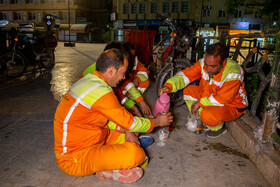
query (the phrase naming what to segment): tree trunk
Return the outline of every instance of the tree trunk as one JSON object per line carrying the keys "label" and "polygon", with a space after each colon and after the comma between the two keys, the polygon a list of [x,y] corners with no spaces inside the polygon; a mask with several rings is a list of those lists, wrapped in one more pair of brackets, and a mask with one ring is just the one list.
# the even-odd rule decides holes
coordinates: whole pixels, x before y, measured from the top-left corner
{"label": "tree trunk", "polygon": [[268,97],[265,115],[262,122],[264,127],[263,131],[262,140],[264,142],[268,142],[270,139],[271,135],[276,129],[276,125],[279,121],[279,117],[280,97],[280,91],[279,93],[280,87],[280,34],[279,32],[276,36],[276,45],[275,54],[272,66],[272,70],[271,79]]}

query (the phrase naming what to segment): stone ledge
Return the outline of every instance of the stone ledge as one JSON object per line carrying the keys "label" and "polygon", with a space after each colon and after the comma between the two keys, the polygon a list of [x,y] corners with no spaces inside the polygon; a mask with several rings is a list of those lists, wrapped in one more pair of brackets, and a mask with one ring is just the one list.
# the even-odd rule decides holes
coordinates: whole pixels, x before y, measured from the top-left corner
{"label": "stone ledge", "polygon": [[265,145],[258,142],[254,137],[253,133],[253,129],[248,126],[242,119],[238,119],[227,124],[227,126],[230,133],[239,145],[241,149],[250,159],[255,165],[270,185],[274,187],[279,186],[280,182],[280,156],[272,146],[271,144]]}

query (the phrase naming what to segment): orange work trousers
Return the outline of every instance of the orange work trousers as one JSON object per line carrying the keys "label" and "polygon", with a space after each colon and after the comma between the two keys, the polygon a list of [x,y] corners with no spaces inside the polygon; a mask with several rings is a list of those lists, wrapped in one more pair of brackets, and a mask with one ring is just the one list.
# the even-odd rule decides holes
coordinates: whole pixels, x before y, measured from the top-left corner
{"label": "orange work trousers", "polygon": [[[203,108],[200,107],[198,111],[199,112],[202,123],[206,125],[207,126],[214,127],[219,125],[223,122],[227,122],[232,121],[240,117],[243,113],[238,111],[235,107],[234,107],[226,105],[222,106],[206,106]],[[201,99],[202,95],[200,94],[201,92],[199,86],[191,85],[190,85],[185,88],[183,92],[184,96],[192,96],[186,98],[193,98],[189,100],[184,99],[186,100],[185,101],[190,112],[191,112],[191,108],[192,104]]]}
{"label": "orange work trousers", "polygon": [[110,130],[110,133],[107,138],[105,145],[94,145],[85,149],[80,150],[71,154],[71,156],[57,155],[57,163],[60,169],[66,173],[70,175],[77,176],[85,176],[93,174],[96,172],[106,170],[113,170],[128,169],[136,167],[142,164],[146,156],[144,150],[137,144],[129,142],[125,142],[121,144],[116,143],[119,139],[121,133],[114,131]]}

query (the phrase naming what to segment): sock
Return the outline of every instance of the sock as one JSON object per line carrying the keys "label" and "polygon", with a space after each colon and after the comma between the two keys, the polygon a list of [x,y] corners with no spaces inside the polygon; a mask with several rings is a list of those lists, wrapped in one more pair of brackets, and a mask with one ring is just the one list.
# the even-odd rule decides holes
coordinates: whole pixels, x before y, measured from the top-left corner
{"label": "sock", "polygon": [[208,126],[209,127],[211,131],[217,131],[221,129],[222,127],[223,129],[224,122],[222,122],[222,123],[216,126],[212,127]]}

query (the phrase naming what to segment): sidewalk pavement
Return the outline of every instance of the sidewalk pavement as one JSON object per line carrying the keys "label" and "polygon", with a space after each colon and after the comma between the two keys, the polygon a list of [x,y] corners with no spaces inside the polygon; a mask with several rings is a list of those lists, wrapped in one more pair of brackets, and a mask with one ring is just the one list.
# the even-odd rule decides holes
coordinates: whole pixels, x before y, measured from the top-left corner
{"label": "sidewalk pavement", "polygon": [[[165,146],[160,147],[156,144],[159,140],[157,133],[158,129],[149,134],[155,139],[155,143],[146,149],[146,152],[149,157],[149,164],[144,170],[144,176],[137,182],[130,184],[124,184],[114,181],[110,182],[100,181],[95,175],[82,177],[78,177],[70,176],[62,172],[56,165],[54,152],[53,119],[58,102],[51,91],[52,84],[64,84],[64,82],[53,82],[56,74],[54,71],[58,71],[62,72],[60,68],[66,69],[71,67],[71,62],[76,63],[77,59],[82,59],[85,54],[76,52],[86,50],[83,44],[77,44],[75,50],[70,48],[64,48],[60,45],[56,50],[61,54],[56,56],[56,60],[61,63],[56,65],[52,72],[45,72],[36,79],[27,84],[0,90],[0,179],[0,186],[100,186],[104,187],[109,186],[171,186],[175,187],[194,186],[269,186],[268,183],[249,158],[252,158],[252,153],[242,152],[235,139],[236,138],[246,142],[248,140],[240,138],[243,134],[236,130],[240,124],[228,124],[230,132],[216,139],[209,139],[203,134],[196,134],[186,129],[186,124],[189,113],[185,105],[174,108],[175,124],[175,131],[171,132],[170,136]],[[151,108],[156,99],[155,85],[153,81],[144,96],[147,100]],[[75,58],[63,58],[63,54],[71,51],[75,56]],[[245,142],[240,143],[246,144],[245,149],[248,149],[249,144]],[[89,63],[85,59],[78,63]],[[276,186],[280,183],[272,183],[269,181],[271,185]],[[275,175],[273,179],[278,180]],[[269,165],[268,169],[274,165]],[[75,71],[74,74],[80,74]]]}

